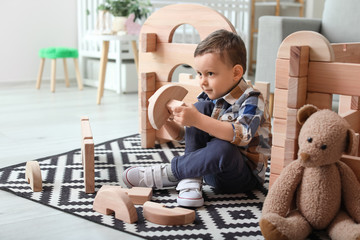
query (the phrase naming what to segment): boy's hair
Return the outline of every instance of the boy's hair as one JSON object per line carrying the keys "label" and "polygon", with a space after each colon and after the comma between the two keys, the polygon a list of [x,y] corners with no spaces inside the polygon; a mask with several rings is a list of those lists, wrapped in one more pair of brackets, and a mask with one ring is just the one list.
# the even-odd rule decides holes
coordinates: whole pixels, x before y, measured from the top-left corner
{"label": "boy's hair", "polygon": [[209,35],[203,40],[199,43],[194,53],[194,57],[202,55],[208,53],[219,53],[221,60],[226,64],[228,60],[232,66],[239,64],[243,67],[244,74],[246,70],[246,65],[247,57],[245,45],[243,41],[240,36],[235,33],[222,29],[214,32]]}

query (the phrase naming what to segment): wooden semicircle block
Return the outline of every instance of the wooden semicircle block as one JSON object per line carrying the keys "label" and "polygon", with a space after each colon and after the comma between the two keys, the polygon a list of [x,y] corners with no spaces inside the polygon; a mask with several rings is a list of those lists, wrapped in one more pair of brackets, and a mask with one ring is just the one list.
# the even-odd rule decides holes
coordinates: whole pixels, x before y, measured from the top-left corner
{"label": "wooden semicircle block", "polygon": [[193,223],[195,219],[195,211],[193,210],[188,209],[179,207],[172,208],[168,208],[164,205],[162,204],[149,201],[148,201],[144,203],[143,208],[143,212],[144,218],[151,222],[162,225],[183,225]]}
{"label": "wooden semicircle block", "polygon": [[158,89],[150,98],[149,100],[148,113],[148,117],[151,124],[155,129],[160,129],[170,116],[171,115],[168,109],[168,103],[173,103],[175,102],[170,100],[174,100],[181,101],[185,97],[188,92],[185,88],[179,85],[167,84]]}
{"label": "wooden semicircle block", "polygon": [[31,188],[33,192],[41,192],[42,190],[42,179],[40,167],[38,162],[36,161],[29,161],[26,164],[25,180],[29,183]]}
{"label": "wooden semicircle block", "polygon": [[115,211],[115,218],[123,221],[129,223],[133,223],[138,220],[138,216],[134,205],[129,197],[127,193],[126,193],[120,189],[114,188],[102,188],[98,192],[94,200],[93,205],[93,210],[106,215],[110,215]]}

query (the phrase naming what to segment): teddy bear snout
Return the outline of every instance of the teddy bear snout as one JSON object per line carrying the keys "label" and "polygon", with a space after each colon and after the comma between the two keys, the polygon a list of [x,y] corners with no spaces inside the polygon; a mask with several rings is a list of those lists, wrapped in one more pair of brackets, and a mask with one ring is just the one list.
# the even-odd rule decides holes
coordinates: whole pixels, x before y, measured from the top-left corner
{"label": "teddy bear snout", "polygon": [[300,158],[303,162],[307,162],[309,160],[310,156],[309,154],[305,153],[300,153]]}

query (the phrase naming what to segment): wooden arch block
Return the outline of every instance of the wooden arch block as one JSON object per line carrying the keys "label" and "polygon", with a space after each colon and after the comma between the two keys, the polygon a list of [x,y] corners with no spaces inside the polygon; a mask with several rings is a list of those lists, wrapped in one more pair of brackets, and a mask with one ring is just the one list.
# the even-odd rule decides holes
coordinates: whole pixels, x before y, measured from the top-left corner
{"label": "wooden arch block", "polygon": [[152,192],[153,194],[152,188],[140,187],[127,188],[123,188],[120,186],[103,185],[101,188],[103,190],[107,189],[105,190],[121,191],[127,194],[134,205],[143,205],[146,201],[150,201],[152,197]]}
{"label": "wooden arch block", "polygon": [[138,220],[138,216],[135,207],[127,193],[126,193],[120,189],[116,188],[108,187],[102,187],[98,192],[94,200],[93,205],[93,210],[102,214],[109,215],[115,212],[115,218],[123,221],[129,223],[133,223]]}
{"label": "wooden arch block", "polygon": [[29,161],[26,163],[26,167],[25,178],[28,182],[29,183],[32,190],[32,191],[37,192],[41,192],[42,190],[42,179],[40,167],[38,162],[36,161]]}
{"label": "wooden arch block", "polygon": [[279,48],[277,58],[286,59],[290,59],[290,50],[291,46],[310,46],[310,51],[309,53],[311,61],[318,61],[327,62],[334,61],[335,57],[334,51],[329,42],[324,36],[318,33],[311,31],[300,31],[293,33],[286,37],[281,44]]}
{"label": "wooden arch block", "polygon": [[149,201],[147,201],[143,206],[143,212],[144,218],[151,222],[162,225],[183,225],[193,223],[195,219],[195,211],[193,210],[188,209],[179,207],[172,208],[168,208],[164,205],[162,204]]}
{"label": "wooden arch block", "polygon": [[160,88],[151,96],[149,100],[148,113],[148,117],[151,124],[154,129],[160,129],[170,116],[171,115],[170,111],[169,111],[171,107],[183,105],[184,103],[180,101],[185,97],[188,92],[185,88],[179,85],[172,85],[168,84]]}

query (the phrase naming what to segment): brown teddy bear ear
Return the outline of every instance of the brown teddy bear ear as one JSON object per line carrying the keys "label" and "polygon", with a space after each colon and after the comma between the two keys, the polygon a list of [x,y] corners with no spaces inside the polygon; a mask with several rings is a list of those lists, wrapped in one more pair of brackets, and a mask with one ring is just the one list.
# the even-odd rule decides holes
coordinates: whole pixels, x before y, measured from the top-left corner
{"label": "brown teddy bear ear", "polygon": [[350,129],[348,129],[347,132],[347,144],[345,148],[345,154],[352,155],[354,155],[357,147],[359,143],[358,144],[359,139],[357,138],[354,130]]}
{"label": "brown teddy bear ear", "polygon": [[309,104],[307,104],[300,108],[297,114],[297,121],[302,125],[311,115],[319,110],[316,106]]}

